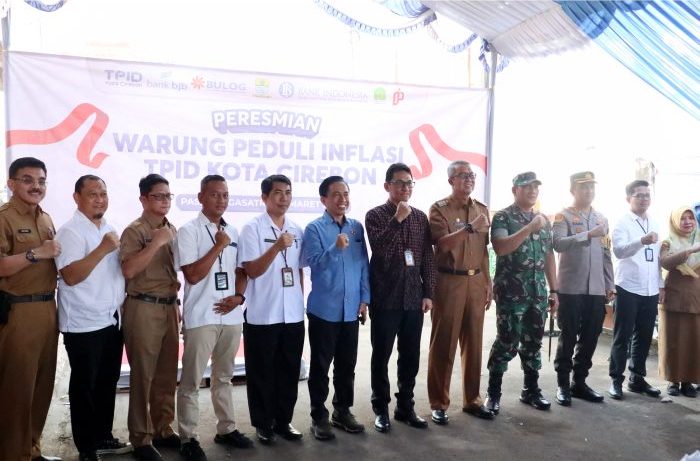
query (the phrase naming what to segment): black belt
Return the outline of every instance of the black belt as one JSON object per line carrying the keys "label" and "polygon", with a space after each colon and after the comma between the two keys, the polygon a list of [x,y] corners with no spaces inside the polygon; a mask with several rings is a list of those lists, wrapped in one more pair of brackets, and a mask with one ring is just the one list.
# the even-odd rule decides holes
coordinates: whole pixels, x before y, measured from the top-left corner
{"label": "black belt", "polygon": [[5,296],[10,304],[14,304],[19,303],[42,302],[50,301],[54,300],[55,294],[53,293],[47,294],[25,295],[14,295],[7,293]]}
{"label": "black belt", "polygon": [[135,295],[129,295],[129,297],[146,302],[154,304],[174,304],[177,300],[177,296],[165,297],[159,297],[153,296],[146,294],[139,294]]}
{"label": "black belt", "polygon": [[455,275],[467,276],[471,276],[479,274],[481,271],[480,269],[458,270],[440,267],[439,267],[437,272]]}

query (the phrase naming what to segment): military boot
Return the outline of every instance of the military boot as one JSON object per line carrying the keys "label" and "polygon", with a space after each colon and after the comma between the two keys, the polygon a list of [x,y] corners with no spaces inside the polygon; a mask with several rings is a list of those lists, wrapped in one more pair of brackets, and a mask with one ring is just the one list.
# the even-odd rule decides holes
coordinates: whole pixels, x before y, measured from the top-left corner
{"label": "military boot", "polygon": [[495,415],[499,414],[500,408],[501,389],[502,381],[502,375],[498,374],[490,373],[489,378],[489,382],[487,392],[487,399],[485,403],[485,407]]}
{"label": "military boot", "polygon": [[532,406],[539,410],[548,410],[552,404],[542,396],[541,390],[538,386],[538,379],[539,375],[536,371],[534,372],[530,371],[525,374],[524,383],[524,387],[521,393],[520,400],[521,402]]}

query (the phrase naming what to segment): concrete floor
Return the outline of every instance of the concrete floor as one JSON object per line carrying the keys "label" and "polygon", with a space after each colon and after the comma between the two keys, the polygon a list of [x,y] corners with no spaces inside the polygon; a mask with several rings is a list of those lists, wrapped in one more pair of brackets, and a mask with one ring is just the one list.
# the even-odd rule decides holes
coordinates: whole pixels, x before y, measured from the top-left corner
{"label": "concrete floor", "polygon": [[[390,434],[381,434],[372,429],[373,415],[370,404],[370,344],[369,323],[360,329],[360,346],[356,376],[354,413],[367,427],[366,434],[352,435],[337,431],[336,441],[319,442],[310,435],[309,399],[306,381],[299,382],[299,395],[293,425],[305,433],[301,442],[279,440],[272,448],[256,444],[252,450],[230,449],[214,444],[215,422],[208,389],[200,391],[201,416],[200,433],[202,446],[210,461],[240,460],[365,459],[379,460],[410,459],[446,460],[472,458],[491,460],[539,460],[543,459],[574,460],[678,460],[700,448],[700,398],[675,397],[669,402],[626,392],[624,401],[613,401],[608,398],[600,405],[574,399],[572,407],[565,408],[554,403],[556,379],[552,363],[547,362],[547,337],[545,342],[540,382],[545,396],[553,402],[551,410],[542,413],[517,401],[523,377],[518,358],[514,359],[504,379],[501,414],[493,421],[480,420],[461,412],[461,385],[459,359],[456,364],[451,393],[453,404],[449,412],[451,420],[448,426],[431,425],[425,430],[415,429],[394,421]],[[67,393],[69,370],[63,347],[59,346],[60,352],[55,393],[43,438],[44,454],[60,455],[67,461],[77,460],[77,454],[72,441]],[[600,340],[588,383],[601,392],[608,388],[607,363],[611,338],[603,334]],[[425,417],[429,416],[426,385],[427,357],[430,323],[427,316],[423,332],[421,366],[416,388],[416,411]],[[236,385],[233,390],[241,430],[252,437],[254,433],[248,418],[245,385]],[[128,439],[126,424],[128,394],[118,394],[114,435],[123,440]],[[484,339],[484,369],[490,346],[495,336],[495,308],[487,312]],[[657,355],[653,350],[648,362],[649,382],[665,390],[665,383],[657,378]],[[160,450],[166,460],[181,460],[177,452]],[[391,373],[392,391],[395,386],[395,361],[392,357]],[[109,460],[131,459],[130,455],[105,458]],[[485,391],[487,378],[486,369],[480,387]]]}

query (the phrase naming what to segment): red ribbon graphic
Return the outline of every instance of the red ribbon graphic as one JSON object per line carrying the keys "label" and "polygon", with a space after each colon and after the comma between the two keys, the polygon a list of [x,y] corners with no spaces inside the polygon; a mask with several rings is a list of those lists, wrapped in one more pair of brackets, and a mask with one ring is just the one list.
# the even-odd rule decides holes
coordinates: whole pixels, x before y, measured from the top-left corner
{"label": "red ribbon graphic", "polygon": [[435,128],[429,124],[424,124],[413,130],[409,134],[409,142],[419,162],[420,168],[414,165],[410,166],[412,173],[414,179],[420,179],[429,176],[432,172],[432,163],[421,142],[420,137],[422,133],[430,146],[441,156],[451,161],[459,160],[463,160],[467,161],[473,165],[480,167],[486,174],[487,170],[487,159],[484,154],[469,152],[458,151],[446,144],[438,134]]}
{"label": "red ribbon graphic", "polygon": [[7,148],[17,144],[43,145],[55,143],[63,140],[75,132],[92,115],[96,116],[92,125],[78,146],[76,156],[80,163],[93,168],[98,168],[109,155],[103,152],[98,152],[91,159],[91,153],[97,142],[104,132],[109,122],[108,115],[93,105],[88,103],[79,104],[60,124],[46,130],[12,130],[7,132],[6,139]]}

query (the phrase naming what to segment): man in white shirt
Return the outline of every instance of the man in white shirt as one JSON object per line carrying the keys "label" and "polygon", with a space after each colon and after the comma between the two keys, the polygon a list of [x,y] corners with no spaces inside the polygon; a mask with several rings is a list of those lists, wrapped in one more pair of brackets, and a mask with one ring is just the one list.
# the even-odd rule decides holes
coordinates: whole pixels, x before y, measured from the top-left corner
{"label": "man in white shirt", "polygon": [[182,441],[180,452],[187,461],[206,461],[206,456],[199,444],[197,430],[199,415],[199,386],[208,362],[211,357],[211,395],[214,411],[218,421],[215,442],[241,448],[250,448],[253,442],[236,429],[231,381],[235,357],[239,348],[243,318],[241,305],[244,301],[245,275],[237,268],[238,231],[222,218],[230,200],[225,178],[218,175],[208,175],[202,179],[198,199],[203,207],[198,217],[182,226],[178,233],[176,249],[176,260],[185,278],[183,317],[184,349],[182,374],[177,394],[177,405],[179,432]]}
{"label": "man in white shirt", "polygon": [[628,347],[631,341],[630,377],[627,386],[628,390],[658,398],[660,390],[648,384],[644,378],[646,374],[646,362],[651,342],[657,314],[658,303],[663,302],[664,290],[659,259],[660,245],[658,224],[647,213],[650,204],[651,196],[648,181],[636,180],[626,186],[627,201],[630,205],[630,211],[621,218],[613,232],[612,241],[613,251],[618,261],[615,274],[616,288],[616,300],[614,314],[614,328],[609,367],[609,373],[612,383],[608,393],[613,399],[623,399],[622,385],[627,358]]}
{"label": "man in white shirt", "polygon": [[303,229],[285,216],[292,200],[291,181],[285,175],[272,175],[261,182],[262,199],[267,210],[243,227],[240,238],[239,266],[243,268],[249,279],[246,291],[247,302],[245,311],[244,338],[248,402],[251,420],[261,444],[271,444],[275,438],[275,433],[288,440],[299,440],[303,435],[291,425],[294,407],[297,399],[299,372],[305,332],[304,327],[303,273],[300,259]]}
{"label": "man in white shirt", "polygon": [[98,461],[101,454],[117,454],[131,452],[132,446],[114,438],[112,434],[116,387],[120,372],[123,345],[120,307],[125,297],[125,283],[118,258],[119,238],[114,228],[105,221],[104,214],[108,207],[108,197],[105,182],[97,176],[85,175],[76,181],[73,197],[78,207],[72,218],[59,229],[55,238],[61,244],[62,252],[54,259],[61,276],[58,282],[58,321],[71,367],[69,394],[73,440],[79,452],[79,461]]}

